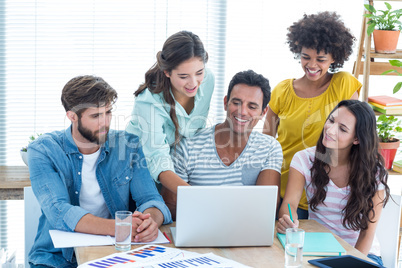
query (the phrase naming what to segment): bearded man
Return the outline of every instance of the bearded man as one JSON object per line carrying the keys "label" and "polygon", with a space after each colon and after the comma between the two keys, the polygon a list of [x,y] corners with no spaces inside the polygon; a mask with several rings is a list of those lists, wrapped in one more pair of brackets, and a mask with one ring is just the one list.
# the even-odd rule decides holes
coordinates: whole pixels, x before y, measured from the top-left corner
{"label": "bearded man", "polygon": [[38,232],[28,258],[31,267],[78,267],[72,248],[54,248],[49,232],[53,229],[67,231],[114,236],[115,228],[114,216],[116,211],[129,210],[129,198],[133,199],[137,207],[132,219],[132,242],[151,242],[157,237],[159,225],[171,223],[171,215],[149,174],[138,137],[124,131],[109,130],[112,117],[112,108],[117,98],[117,92],[100,77],[88,75],[73,78],[63,87],[61,100],[66,112],[66,116],[72,123],[66,130],[44,134],[28,146],[28,162],[32,189],[41,207],[42,214],[39,220]]}

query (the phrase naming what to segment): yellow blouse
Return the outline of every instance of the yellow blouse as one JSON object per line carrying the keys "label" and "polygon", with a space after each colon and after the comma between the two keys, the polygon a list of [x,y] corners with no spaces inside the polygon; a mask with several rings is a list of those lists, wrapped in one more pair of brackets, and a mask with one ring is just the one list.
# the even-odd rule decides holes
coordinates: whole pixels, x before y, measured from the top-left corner
{"label": "yellow blouse", "polygon": [[[329,85],[325,92],[318,96],[311,98],[304,98],[298,97],[294,91],[293,84],[294,79],[288,79],[281,82],[276,86],[272,92],[269,104],[270,109],[279,117],[278,135],[277,139],[281,144],[284,158],[281,177],[281,196],[283,199],[287,183],[290,163],[295,153],[310,147],[315,146],[320,135],[327,117],[332,110],[341,100],[350,99],[356,91],[359,93],[362,85],[354,76],[347,72],[338,72],[333,75]],[[308,204],[304,191],[298,207],[308,210]]]}

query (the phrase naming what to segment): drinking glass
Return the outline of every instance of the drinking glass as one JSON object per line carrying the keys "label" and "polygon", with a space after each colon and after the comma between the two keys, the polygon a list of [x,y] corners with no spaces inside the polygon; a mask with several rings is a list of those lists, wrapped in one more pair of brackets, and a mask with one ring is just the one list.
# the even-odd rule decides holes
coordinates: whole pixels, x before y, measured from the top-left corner
{"label": "drinking glass", "polygon": [[117,211],[115,214],[115,249],[121,251],[126,251],[131,249],[132,224],[132,212],[128,211]]}
{"label": "drinking glass", "polygon": [[304,230],[297,228],[287,228],[286,231],[285,257],[285,267],[288,268],[295,268],[302,267],[303,251],[304,240],[305,232]]}

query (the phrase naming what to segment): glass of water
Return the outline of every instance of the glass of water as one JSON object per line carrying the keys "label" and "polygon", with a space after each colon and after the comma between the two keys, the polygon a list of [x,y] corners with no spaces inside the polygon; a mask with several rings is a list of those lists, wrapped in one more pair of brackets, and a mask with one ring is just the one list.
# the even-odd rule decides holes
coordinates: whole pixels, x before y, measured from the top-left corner
{"label": "glass of water", "polygon": [[287,268],[291,268],[302,267],[303,253],[303,247],[304,243],[305,231],[301,229],[295,228],[287,228],[286,231],[285,257],[285,267]]}
{"label": "glass of water", "polygon": [[131,249],[132,224],[132,212],[128,211],[117,211],[115,214],[115,249],[121,251],[126,251]]}

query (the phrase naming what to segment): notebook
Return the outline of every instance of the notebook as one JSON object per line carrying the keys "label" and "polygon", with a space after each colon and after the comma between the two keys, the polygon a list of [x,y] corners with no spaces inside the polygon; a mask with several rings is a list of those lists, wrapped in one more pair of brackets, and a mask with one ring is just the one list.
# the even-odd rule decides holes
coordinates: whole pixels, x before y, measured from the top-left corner
{"label": "notebook", "polygon": [[368,97],[368,101],[370,102],[374,102],[385,106],[389,106],[402,105],[402,99],[400,99],[390,96],[385,95],[381,95],[379,96],[374,96]]}
{"label": "notebook", "polygon": [[402,160],[398,160],[400,161],[395,161],[394,160],[393,165],[392,169],[397,172],[402,173]]}
{"label": "notebook", "polygon": [[[402,106],[384,106],[377,104],[373,102],[368,102],[368,103],[372,108],[375,111],[382,113],[386,115],[398,115],[402,114]],[[378,107],[381,106],[383,107]],[[386,108],[381,108],[384,107]]]}
{"label": "notebook", "polygon": [[[303,250],[303,256],[339,256],[347,253],[346,251],[335,238],[332,233],[324,232],[306,232],[305,235]],[[277,233],[278,240],[279,240],[285,249],[286,238],[286,234]]]}
{"label": "notebook", "polygon": [[177,196],[176,227],[171,227],[172,236],[176,247],[214,247],[249,246],[269,246],[273,245],[277,196],[278,186],[179,186]]}

